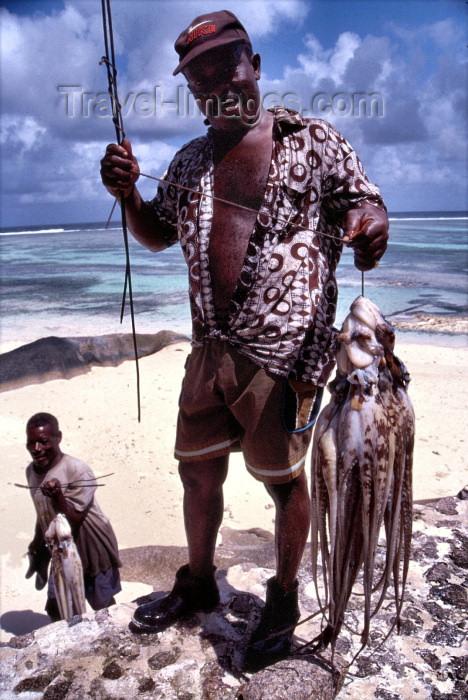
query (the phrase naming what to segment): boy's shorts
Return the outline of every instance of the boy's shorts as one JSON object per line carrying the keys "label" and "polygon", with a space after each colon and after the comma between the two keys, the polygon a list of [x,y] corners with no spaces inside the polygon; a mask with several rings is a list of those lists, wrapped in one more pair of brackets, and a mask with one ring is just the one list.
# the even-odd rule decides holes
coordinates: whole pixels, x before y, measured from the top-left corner
{"label": "boy's shorts", "polygon": [[[303,413],[309,415],[315,402],[317,390],[314,385],[307,385],[308,390],[298,394],[292,391],[287,379],[273,374],[253,363],[225,341],[211,340],[200,346],[194,347],[186,362],[186,371],[180,396],[175,451],[175,458],[183,462],[195,462],[223,456],[240,447],[248,470],[256,479],[265,483],[276,484],[285,483],[297,477],[303,469],[312,431],[311,427],[296,431],[286,429],[284,416],[293,413],[296,418]],[[295,403],[293,409],[283,406],[289,395]]]}

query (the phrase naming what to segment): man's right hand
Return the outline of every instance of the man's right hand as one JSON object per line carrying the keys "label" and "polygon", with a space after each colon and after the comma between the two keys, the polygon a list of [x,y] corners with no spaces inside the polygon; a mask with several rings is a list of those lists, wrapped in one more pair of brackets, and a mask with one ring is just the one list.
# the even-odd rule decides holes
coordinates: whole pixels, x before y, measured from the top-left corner
{"label": "man's right hand", "polygon": [[133,155],[130,141],[124,138],[122,145],[110,144],[107,146],[105,154],[101,161],[101,168],[100,172],[102,181],[107,190],[115,197],[121,194],[127,198],[132,192],[135,184],[139,177],[139,166],[137,160]]}
{"label": "man's right hand", "polygon": [[116,198],[122,196],[126,199],[124,203],[128,228],[136,240],[153,252],[161,251],[168,246],[167,237],[167,229],[160,224],[157,213],[151,202],[144,202],[135,184],[139,177],[140,173],[138,162],[133,155],[130,141],[124,139],[121,145],[113,144],[108,145],[104,156],[101,161],[101,175],[102,181],[107,190]]}

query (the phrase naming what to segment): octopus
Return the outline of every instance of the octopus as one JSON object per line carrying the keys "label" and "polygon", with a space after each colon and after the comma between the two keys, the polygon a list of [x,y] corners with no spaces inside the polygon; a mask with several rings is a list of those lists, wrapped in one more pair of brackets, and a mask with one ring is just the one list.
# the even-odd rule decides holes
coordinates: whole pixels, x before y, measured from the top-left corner
{"label": "octopus", "polygon": [[86,610],[82,563],[73,538],[69,522],[63,514],[59,513],[51,522],[45,534],[46,543],[51,552],[51,570],[59,609],[62,619],[69,620],[75,615],[83,614]]}
{"label": "octopus", "polygon": [[[333,650],[341,630],[350,597],[356,590],[358,576],[364,603],[360,630],[362,650],[368,643],[371,621],[384,603],[390,586],[396,613],[387,637],[395,627],[399,628],[410,557],[412,526],[412,459],[414,440],[414,413],[407,389],[410,378],[404,364],[394,355],[395,333],[376,305],[361,295],[352,304],[337,339],[337,372],[335,380],[329,385],[332,397],[317,419],[312,450],[311,497],[311,559],[317,597],[323,620],[321,632],[314,641],[318,649],[331,645]],[[384,557],[377,561],[377,549],[383,547]],[[321,592],[318,583],[319,558],[321,562]]]}

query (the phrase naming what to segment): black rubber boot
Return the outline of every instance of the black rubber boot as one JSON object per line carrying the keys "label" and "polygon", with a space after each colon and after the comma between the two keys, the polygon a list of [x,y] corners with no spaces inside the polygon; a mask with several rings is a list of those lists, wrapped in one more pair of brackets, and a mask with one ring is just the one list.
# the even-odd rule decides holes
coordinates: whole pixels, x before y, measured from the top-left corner
{"label": "black rubber boot", "polygon": [[199,611],[209,612],[215,608],[219,602],[219,591],[214,577],[215,567],[212,574],[204,577],[195,577],[190,574],[189,565],[185,565],[177,571],[175,584],[171,592],[163,598],[139,606],[135,611],[129,628],[134,632],[153,633],[162,631],[184,617]]}
{"label": "black rubber boot", "polygon": [[294,629],[299,619],[300,615],[298,604],[298,584],[296,580],[294,589],[285,595],[283,588],[277,584],[276,578],[272,577],[267,583],[266,601],[259,624],[252,634],[248,644],[244,661],[244,670],[254,672],[285,658],[289,655]]}

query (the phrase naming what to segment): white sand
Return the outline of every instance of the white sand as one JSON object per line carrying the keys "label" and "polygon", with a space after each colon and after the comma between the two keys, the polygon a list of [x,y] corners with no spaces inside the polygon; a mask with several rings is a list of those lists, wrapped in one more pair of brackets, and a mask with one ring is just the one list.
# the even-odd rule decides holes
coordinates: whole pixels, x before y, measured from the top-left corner
{"label": "white sand", "polygon": [[[2,394],[2,446],[5,480],[0,495],[2,522],[0,556],[2,630],[0,640],[9,639],[21,619],[23,632],[48,620],[36,616],[43,613],[46,591],[36,592],[33,579],[24,580],[27,563],[25,553],[34,529],[35,515],[29,491],[14,486],[14,482],[25,484],[24,470],[28,460],[25,444],[25,423],[37,411],[48,411],[58,416],[63,434],[62,450],[89,463],[96,475],[114,472],[113,476],[103,479],[104,487],[98,489],[97,498],[113,524],[121,549],[145,545],[185,545],[181,508],[182,491],[172,453],[180,382],[189,345],[182,342],[141,360],[142,420],[138,423],[137,418],[134,364],[127,362],[116,368],[98,368],[70,380],[58,380],[28,386]],[[400,344],[396,352],[406,364],[412,376],[410,391],[417,419],[417,432],[414,462],[414,496],[416,500],[453,495],[468,483],[468,469],[466,465],[465,424],[467,349]],[[246,473],[241,456],[233,455],[225,492],[225,524],[235,528],[260,527],[273,530],[274,507],[263,486]],[[123,602],[150,590],[148,586],[126,584],[118,599]]]}

